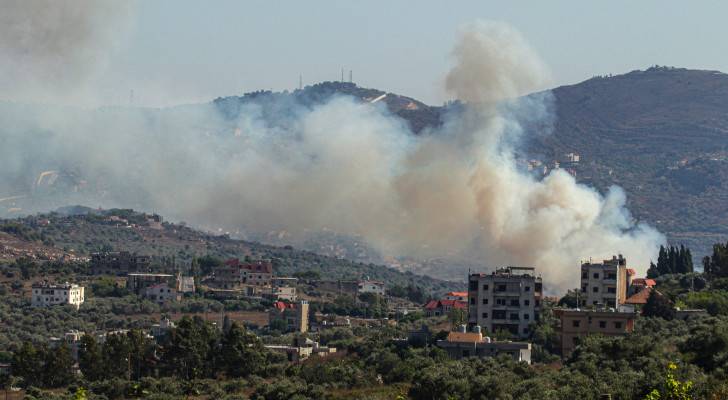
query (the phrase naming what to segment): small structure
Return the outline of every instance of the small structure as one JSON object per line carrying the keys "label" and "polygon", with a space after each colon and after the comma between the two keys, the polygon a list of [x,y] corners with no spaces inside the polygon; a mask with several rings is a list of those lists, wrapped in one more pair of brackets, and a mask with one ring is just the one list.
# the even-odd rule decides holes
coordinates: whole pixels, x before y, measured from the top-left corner
{"label": "small structure", "polygon": [[161,305],[171,302],[179,301],[180,297],[176,289],[172,287],[170,287],[168,283],[162,282],[147,287],[143,289],[142,296],[143,297],[149,300],[157,303]]}
{"label": "small structure", "polygon": [[577,344],[579,338],[593,334],[599,334],[607,336],[616,336],[625,335],[633,331],[635,319],[637,315],[634,311],[630,312],[616,311],[612,309],[600,310],[560,309],[555,309],[554,313],[558,320],[557,330],[559,337],[562,357],[566,357],[572,353]]}
{"label": "small structure", "polygon": [[55,305],[62,305],[69,304],[74,306],[77,310],[84,301],[84,287],[76,284],[71,284],[67,282],[62,284],[51,284],[46,282],[32,284],[31,305],[35,307],[43,307]]}
{"label": "small structure", "polygon": [[193,276],[182,276],[178,274],[177,279],[177,291],[180,293],[194,293],[196,290],[195,281]]}
{"label": "small structure", "polygon": [[290,362],[297,362],[302,361],[311,356],[327,357],[328,356],[336,353],[337,349],[333,347],[323,346],[319,345],[319,343],[307,338],[295,338],[291,346],[279,345],[265,345],[265,348],[277,352],[285,354]]}
{"label": "small structure", "polygon": [[372,293],[377,295],[384,296],[385,294],[385,286],[383,282],[367,280],[365,281],[358,282],[358,288],[357,292],[360,294],[367,293]]}
{"label": "small structure", "polygon": [[488,337],[483,337],[480,326],[475,326],[471,332],[466,332],[466,326],[463,324],[457,332],[450,332],[446,340],[437,340],[437,346],[445,350],[451,358],[458,359],[469,357],[494,357],[500,354],[507,354],[512,357],[515,361],[521,361],[531,364],[531,343],[525,342],[497,342],[493,341]]}
{"label": "small structure", "polygon": [[286,303],[281,301],[275,302],[269,313],[269,321],[272,322],[276,320],[283,320],[286,325],[286,332],[297,332],[304,333],[308,331],[309,327],[309,305],[307,301],[302,300],[297,303]]}
{"label": "small structure", "polygon": [[169,331],[175,327],[174,322],[169,319],[165,317],[166,318],[162,318],[158,324],[153,324],[150,331],[151,335],[155,338],[156,341],[159,341],[166,336]]}

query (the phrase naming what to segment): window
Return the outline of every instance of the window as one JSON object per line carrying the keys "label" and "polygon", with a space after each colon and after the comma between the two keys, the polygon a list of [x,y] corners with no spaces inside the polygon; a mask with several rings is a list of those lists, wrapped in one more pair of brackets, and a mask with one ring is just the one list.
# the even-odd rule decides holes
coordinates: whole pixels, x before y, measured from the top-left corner
{"label": "window", "polygon": [[572,321],[573,327],[579,327],[580,325],[580,320],[574,320]]}
{"label": "window", "polygon": [[530,286],[525,286],[524,289],[525,292],[530,292]]}
{"label": "window", "polygon": [[473,291],[477,291],[478,283],[477,281],[470,281],[469,284],[469,290]]}
{"label": "window", "polygon": [[599,279],[599,273],[594,273],[593,276],[594,279]]}
{"label": "window", "polygon": [[487,298],[483,298],[482,300],[482,304],[485,305],[489,304],[488,303],[488,299]]}
{"label": "window", "polygon": [[485,312],[483,313],[482,314],[482,318],[486,319],[488,318],[488,314],[489,313]]}
{"label": "window", "polygon": [[519,317],[517,313],[511,313],[509,319],[512,320],[519,320]]}
{"label": "window", "polygon": [[523,314],[523,319],[525,320],[529,320],[530,318],[529,314]]}
{"label": "window", "polygon": [[519,305],[519,300],[517,299],[512,299],[510,305],[513,306],[519,306],[520,304]]}
{"label": "window", "polygon": [[616,288],[614,287],[608,287],[607,290],[607,292],[612,294],[616,293]]}
{"label": "window", "polygon": [[594,288],[593,286],[593,291],[594,293],[598,293],[599,291],[599,287],[595,286]]}
{"label": "window", "polygon": [[489,290],[489,286],[488,284],[484,284],[483,287],[483,291],[487,291]]}
{"label": "window", "polygon": [[505,319],[506,317],[506,312],[503,310],[494,310],[493,313],[493,319]]}
{"label": "window", "polygon": [[606,278],[611,280],[615,280],[616,278],[616,274],[614,273],[608,273]]}
{"label": "window", "polygon": [[505,292],[507,290],[507,286],[503,284],[501,284],[497,286],[497,291],[500,292]]}
{"label": "window", "polygon": [[581,278],[584,279],[588,279],[588,272],[586,271],[582,271],[582,273]]}
{"label": "window", "polygon": [[504,299],[496,299],[496,304],[499,305],[506,305],[506,300]]}
{"label": "window", "polygon": [[470,299],[470,303],[471,305],[475,305],[476,303],[476,301],[474,297],[471,297]]}
{"label": "window", "polygon": [[599,327],[602,328],[606,328],[607,324],[606,321],[599,321]]}
{"label": "window", "polygon": [[523,334],[525,335],[529,333],[529,331],[528,327],[524,328],[523,329]]}
{"label": "window", "polygon": [[530,306],[530,300],[524,300],[524,305],[526,306]]}
{"label": "window", "polygon": [[621,329],[622,327],[622,322],[615,322],[614,325],[616,329]]}

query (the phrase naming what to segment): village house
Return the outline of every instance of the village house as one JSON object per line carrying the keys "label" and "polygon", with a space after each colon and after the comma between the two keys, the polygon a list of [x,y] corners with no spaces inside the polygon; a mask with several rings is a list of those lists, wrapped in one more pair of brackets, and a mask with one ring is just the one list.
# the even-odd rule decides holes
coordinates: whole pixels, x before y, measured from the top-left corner
{"label": "village house", "polygon": [[144,288],[142,292],[142,297],[158,304],[161,305],[171,302],[180,301],[180,296],[177,291],[176,288],[170,287],[168,283],[162,282]]}
{"label": "village house", "polygon": [[469,298],[468,323],[470,327],[481,326],[491,334],[502,330],[521,337],[528,337],[530,333],[530,325],[538,321],[541,306],[542,290],[542,280],[540,276],[536,276],[534,268],[516,267],[507,267],[498,269],[490,274],[477,273],[469,275],[469,287],[468,294]]}
{"label": "village house", "polygon": [[62,284],[51,284],[46,282],[32,284],[31,305],[35,307],[44,307],[48,306],[69,304],[78,309],[84,301],[84,287],[76,284],[71,284],[67,282]]}
{"label": "village house", "polygon": [[298,337],[293,340],[292,346],[280,345],[265,345],[266,348],[272,351],[285,354],[289,362],[297,362],[302,361],[312,356],[325,357],[336,353],[337,349],[333,347],[321,346],[319,343],[307,338],[300,338]]}
{"label": "village house", "polygon": [[269,311],[269,323],[278,320],[284,321],[286,326],[286,332],[297,332],[304,333],[309,330],[309,305],[307,301],[303,300],[296,303],[286,303],[281,301],[275,302],[273,306]]}
{"label": "village house", "polygon": [[611,260],[605,260],[601,263],[584,262],[581,266],[581,287],[580,306],[584,307],[589,306],[603,306],[616,308],[619,304],[624,304],[626,299],[631,280],[635,273],[634,269],[628,269],[626,260],[621,254],[618,256],[613,256]]}
{"label": "village house", "polygon": [[463,309],[466,313],[468,308],[467,303],[468,302],[456,300],[442,299],[444,300],[432,300],[425,305],[424,310],[426,316],[428,317],[448,315],[452,309]]}
{"label": "village house", "polygon": [[215,280],[218,285],[226,289],[231,289],[239,287],[243,285],[262,286],[270,286],[273,275],[272,263],[269,261],[264,261],[260,260],[252,262],[245,262],[241,263],[239,259],[236,258],[227,260],[223,266],[215,270]]}
{"label": "village house", "polygon": [[495,357],[501,354],[507,354],[516,361],[531,363],[531,343],[525,342],[513,342],[509,341],[501,342],[496,342],[487,337],[483,337],[480,326],[474,326],[471,332],[467,332],[465,325],[462,325],[458,331],[449,332],[446,340],[437,340],[437,346],[446,351],[451,358],[456,359],[471,357]]}
{"label": "village house", "polygon": [[360,294],[367,293],[372,293],[381,296],[385,296],[385,286],[383,282],[367,280],[358,282],[358,288],[357,292]]}
{"label": "village house", "polygon": [[596,310],[562,309],[555,309],[554,314],[558,320],[557,329],[560,345],[562,357],[568,357],[577,345],[580,338],[593,334],[598,334],[606,336],[616,336],[623,335],[633,332],[635,319],[637,314],[633,311],[615,311],[614,309]]}
{"label": "village house", "polygon": [[93,275],[125,275],[132,272],[150,272],[151,259],[149,256],[139,255],[125,251],[120,252],[100,252],[91,254],[91,270]]}

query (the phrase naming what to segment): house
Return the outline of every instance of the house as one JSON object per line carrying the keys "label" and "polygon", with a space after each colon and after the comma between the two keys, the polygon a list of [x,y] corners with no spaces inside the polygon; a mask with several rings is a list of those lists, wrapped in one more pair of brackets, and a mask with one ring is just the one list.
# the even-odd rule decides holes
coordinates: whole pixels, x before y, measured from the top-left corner
{"label": "house", "polygon": [[465,302],[467,302],[468,296],[468,292],[449,292],[445,294],[444,299],[447,300],[455,300]]}
{"label": "house", "polygon": [[652,288],[656,286],[656,282],[654,279],[644,278],[633,278],[630,283],[628,290],[628,296],[631,296],[642,291],[643,289],[648,288]]}
{"label": "house", "polygon": [[273,272],[272,263],[269,261],[258,261],[241,263],[239,259],[235,258],[227,260],[223,266],[215,270],[215,282],[223,288],[230,289],[243,285],[264,286],[270,286]]}
{"label": "house", "polygon": [[313,282],[314,286],[320,290],[355,296],[359,290],[359,281],[341,280],[318,280]]}
{"label": "house", "polygon": [[125,275],[131,272],[150,272],[151,259],[149,256],[139,255],[125,251],[120,252],[100,252],[91,254],[91,270],[93,275]]}
{"label": "house", "polygon": [[621,254],[609,260],[605,260],[601,263],[586,262],[581,264],[581,287],[580,306],[584,307],[589,306],[603,306],[616,308],[619,304],[623,304],[626,299],[631,280],[635,273],[634,269],[628,269],[626,260]]}
{"label": "house", "polygon": [[326,357],[336,353],[337,349],[333,347],[321,346],[319,343],[307,338],[294,338],[293,342],[291,346],[279,345],[265,345],[264,347],[272,351],[286,354],[288,361],[293,362],[303,361],[311,356]]}
{"label": "house", "polygon": [[449,332],[446,340],[437,340],[437,346],[446,351],[451,358],[456,359],[471,357],[495,357],[501,354],[507,354],[516,361],[521,361],[531,364],[531,343],[525,342],[496,342],[487,337],[483,337],[480,326],[475,326],[471,332],[467,332],[465,324],[456,332]]}
{"label": "house", "polygon": [[176,289],[165,282],[160,283],[154,284],[143,289],[142,296],[144,298],[159,304],[163,305],[170,302],[180,301],[180,297]]}
{"label": "house", "polygon": [[69,304],[78,309],[84,301],[84,287],[76,284],[71,284],[67,282],[63,284],[52,284],[45,282],[32,284],[31,305],[35,307],[45,307],[49,306]]}
{"label": "house", "polygon": [[643,286],[640,291],[635,293],[629,297],[625,300],[624,304],[633,305],[642,305],[646,304],[649,297],[653,288],[650,286]]}
{"label": "house", "polygon": [[195,293],[196,289],[194,277],[190,276],[182,276],[178,274],[177,277],[177,293]]}
{"label": "house", "polygon": [[479,326],[485,328],[487,332],[494,333],[500,330],[507,331],[516,336],[523,337],[528,337],[530,330],[530,325],[538,320],[541,306],[542,290],[542,278],[535,275],[535,268],[511,266],[497,269],[490,274],[478,273],[469,275],[468,300],[468,323],[470,327]]}
{"label": "house", "polygon": [[162,283],[166,283],[171,288],[176,287],[174,275],[168,274],[138,273],[129,273],[127,276],[127,281],[126,286],[129,291],[137,295],[141,296],[145,295],[145,288]]}
{"label": "house", "polygon": [[614,336],[625,335],[632,332],[637,314],[632,311],[614,311],[613,309],[597,310],[563,309],[555,309],[554,314],[558,320],[557,327],[557,331],[559,338],[562,357],[568,357],[577,345],[579,338],[593,334],[598,334],[606,336]]}
{"label": "house", "polygon": [[448,315],[452,309],[461,309],[467,312],[467,302],[455,300],[449,300],[445,299],[443,300],[432,300],[425,305],[424,310],[426,316],[428,317]]}
{"label": "house", "polygon": [[367,281],[362,281],[358,282],[358,287],[357,291],[359,294],[368,293],[372,293],[381,296],[385,296],[385,286],[383,282],[366,280]]}
{"label": "house", "polygon": [[158,341],[165,337],[169,331],[175,327],[175,323],[168,318],[162,318],[158,324],[153,324],[150,331],[151,335]]}
{"label": "house", "polygon": [[302,300],[296,303],[286,303],[282,301],[277,301],[269,311],[269,319],[270,323],[276,320],[281,320],[285,322],[286,328],[286,332],[299,332],[304,333],[309,330],[309,305],[307,301]]}
{"label": "house", "polygon": [[278,300],[291,302],[295,302],[297,300],[296,287],[289,287],[279,286],[269,288],[267,292],[263,293],[263,298],[270,298],[274,300]]}

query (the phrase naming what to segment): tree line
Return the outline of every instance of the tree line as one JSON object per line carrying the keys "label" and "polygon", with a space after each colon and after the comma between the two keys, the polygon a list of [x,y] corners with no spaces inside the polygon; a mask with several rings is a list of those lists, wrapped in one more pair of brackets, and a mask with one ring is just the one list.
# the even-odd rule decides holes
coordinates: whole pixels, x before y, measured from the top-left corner
{"label": "tree line", "polygon": [[647,278],[655,278],[662,275],[690,273],[694,272],[691,250],[681,245],[679,247],[675,246],[670,246],[667,248],[660,246],[657,264],[651,262],[647,274]]}

